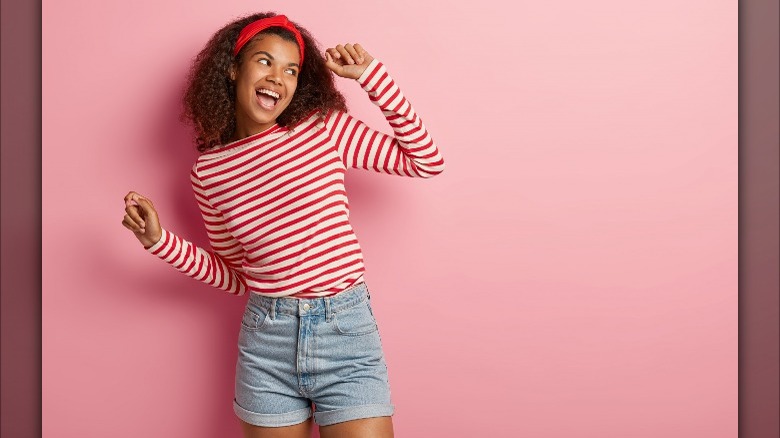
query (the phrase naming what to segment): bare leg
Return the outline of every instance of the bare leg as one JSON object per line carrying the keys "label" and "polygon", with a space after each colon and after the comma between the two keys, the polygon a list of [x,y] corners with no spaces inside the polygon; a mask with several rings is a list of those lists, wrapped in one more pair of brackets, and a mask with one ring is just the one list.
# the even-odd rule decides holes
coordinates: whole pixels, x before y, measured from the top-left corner
{"label": "bare leg", "polygon": [[326,426],[320,426],[320,438],[394,438],[393,432],[392,417],[386,416],[384,417],[377,417],[353,420]]}
{"label": "bare leg", "polygon": [[311,432],[312,419],[311,417],[302,423],[290,426],[278,427],[264,427],[251,425],[240,419],[238,420],[241,422],[244,435],[244,438],[310,438]]}

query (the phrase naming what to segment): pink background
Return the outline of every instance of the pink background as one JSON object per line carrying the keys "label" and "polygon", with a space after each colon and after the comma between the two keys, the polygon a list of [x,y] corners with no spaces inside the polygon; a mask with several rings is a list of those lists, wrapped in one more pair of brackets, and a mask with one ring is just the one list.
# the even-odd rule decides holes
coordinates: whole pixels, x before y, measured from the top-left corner
{"label": "pink background", "polygon": [[[325,47],[358,41],[384,63],[427,124],[443,153],[448,169],[431,180],[408,179],[354,170],[347,174],[352,220],[365,252],[367,275],[390,372],[396,436],[653,437],[735,437],[737,429],[737,2],[705,0],[502,2],[485,0],[468,5],[442,1],[340,2],[225,1],[197,3],[180,0],[109,1],[43,1],[43,430],[46,437],[241,436],[232,408],[237,333],[246,297],[236,298],[188,278],[146,252],[122,224],[124,194],[133,189],[155,200],[164,227],[205,246],[205,232],[189,186],[188,171],[196,156],[187,128],[177,122],[179,93],[190,60],[216,29],[235,17],[259,10],[277,10],[308,28]],[[353,114],[387,133],[390,129],[356,83],[339,80]]]}

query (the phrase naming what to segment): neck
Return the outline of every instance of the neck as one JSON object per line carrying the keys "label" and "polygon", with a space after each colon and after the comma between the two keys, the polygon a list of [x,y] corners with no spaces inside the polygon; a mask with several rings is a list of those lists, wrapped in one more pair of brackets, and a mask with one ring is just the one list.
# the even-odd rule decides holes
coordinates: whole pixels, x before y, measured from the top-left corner
{"label": "neck", "polygon": [[276,125],[275,121],[274,123],[268,123],[270,124],[257,125],[250,128],[243,126],[237,126],[231,141],[237,141],[247,137],[261,133],[267,130]]}

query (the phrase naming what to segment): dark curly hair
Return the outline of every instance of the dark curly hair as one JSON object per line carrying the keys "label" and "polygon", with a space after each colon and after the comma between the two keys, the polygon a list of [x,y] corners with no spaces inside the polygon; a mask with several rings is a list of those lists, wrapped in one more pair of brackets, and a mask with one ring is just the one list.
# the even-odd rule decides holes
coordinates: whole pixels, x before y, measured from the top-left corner
{"label": "dark curly hair", "polygon": [[[239,68],[249,43],[234,57],[233,50],[241,30],[250,23],[259,19],[276,16],[276,13],[269,12],[250,15],[233,21],[216,32],[193,61],[189,74],[183,101],[184,106],[182,119],[194,125],[197,150],[204,152],[230,141],[236,130],[235,107],[235,87],[229,76],[230,67],[235,64]],[[346,100],[336,88],[332,72],[325,66],[325,59],[316,41],[307,30],[293,22],[303,38],[305,59],[299,73],[297,87],[290,104],[277,119],[278,125],[292,127],[317,110],[322,118],[330,110],[347,111]],[[283,28],[273,27],[264,30],[257,35],[274,34],[297,44],[296,40],[291,32]]]}

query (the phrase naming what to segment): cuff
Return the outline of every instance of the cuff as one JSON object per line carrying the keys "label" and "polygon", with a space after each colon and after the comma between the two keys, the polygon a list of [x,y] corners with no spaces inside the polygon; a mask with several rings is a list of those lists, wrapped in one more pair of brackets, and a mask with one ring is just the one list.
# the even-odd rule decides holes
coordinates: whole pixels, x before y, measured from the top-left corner
{"label": "cuff", "polygon": [[145,250],[153,254],[158,255],[162,253],[169,252],[165,249],[170,249],[173,245],[173,239],[172,233],[168,232],[166,229],[162,228],[161,238],[156,243],[149,247],[145,247]]}
{"label": "cuff", "polygon": [[372,79],[381,76],[376,74],[384,69],[383,64],[375,57],[357,80],[363,89],[370,92],[376,84],[372,84]]}

